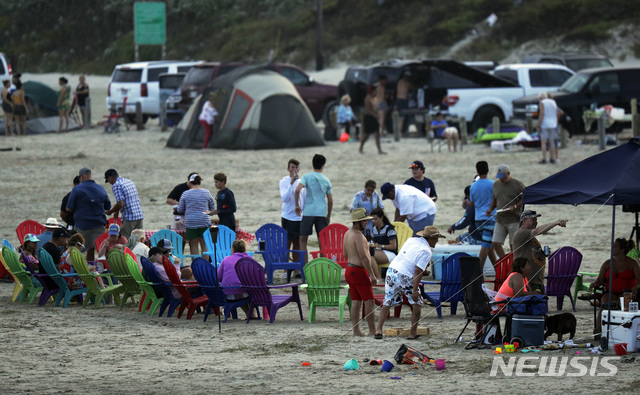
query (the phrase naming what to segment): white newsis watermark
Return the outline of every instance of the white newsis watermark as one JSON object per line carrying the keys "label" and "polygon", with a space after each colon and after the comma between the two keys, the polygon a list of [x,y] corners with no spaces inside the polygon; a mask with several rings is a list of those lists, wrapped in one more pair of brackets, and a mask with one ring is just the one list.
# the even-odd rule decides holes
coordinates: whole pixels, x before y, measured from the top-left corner
{"label": "white newsis watermark", "polygon": [[547,377],[558,377],[562,376],[573,377],[594,376],[603,377],[614,376],[617,372],[617,367],[609,363],[613,360],[619,360],[620,357],[579,356],[551,357],[526,356],[518,357],[512,356],[507,359],[499,356],[494,356],[490,377],[494,377],[498,375],[501,370],[503,376],[530,377],[536,376]]}

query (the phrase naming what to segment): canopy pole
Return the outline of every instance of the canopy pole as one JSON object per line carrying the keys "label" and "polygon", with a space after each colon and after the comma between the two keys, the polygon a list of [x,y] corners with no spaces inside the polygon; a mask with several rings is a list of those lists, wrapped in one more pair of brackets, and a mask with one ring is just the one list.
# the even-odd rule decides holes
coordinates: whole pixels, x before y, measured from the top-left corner
{"label": "canopy pole", "polygon": [[[610,348],[609,346],[611,329],[611,317],[612,291],[613,269],[614,259],[613,252],[613,248],[615,240],[615,213],[616,207],[615,203],[612,207],[612,231],[611,236],[610,257],[609,280],[609,289],[608,296],[609,294],[608,312],[607,331],[607,335],[606,348],[603,348],[604,352]],[[625,308],[621,305],[622,309]]]}

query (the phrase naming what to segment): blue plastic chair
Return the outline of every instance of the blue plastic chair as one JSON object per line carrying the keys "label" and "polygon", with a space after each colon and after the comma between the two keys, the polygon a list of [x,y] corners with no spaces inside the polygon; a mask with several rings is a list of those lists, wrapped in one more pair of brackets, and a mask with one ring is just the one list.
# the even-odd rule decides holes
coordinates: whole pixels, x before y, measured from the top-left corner
{"label": "blue plastic chair", "polygon": [[2,243],[2,247],[8,246],[11,250],[15,251],[15,249],[7,239],[3,239]]}
{"label": "blue plastic chair", "polygon": [[440,291],[430,292],[426,292],[422,289],[422,297],[436,306],[438,318],[442,318],[441,304],[446,302],[451,304],[451,315],[456,315],[458,302],[464,302],[464,295],[462,290],[460,273],[459,268],[459,261],[460,257],[466,257],[471,255],[462,252],[449,255],[442,264],[442,280],[439,282],[421,281],[421,284],[440,284]]}
{"label": "blue plastic chair", "polygon": [[70,301],[74,296],[81,295],[87,292],[87,287],[74,290],[70,289],[64,277],[79,277],[78,273],[62,274],[60,273],[55,266],[51,256],[44,248],[40,248],[38,255],[39,261],[50,277],[60,289],[55,300],[55,306],[58,307],[63,300],[62,307],[67,307]]}
{"label": "blue plastic chair", "polygon": [[[265,241],[265,250],[256,252],[262,254],[265,262],[265,271],[267,274],[267,284],[273,285],[273,272],[276,270],[287,270],[287,282],[290,282],[292,270],[299,270],[301,274],[303,283],[306,282],[304,271],[306,251],[296,250],[287,250],[287,233],[285,229],[275,224],[270,223],[262,226],[256,231],[256,239]],[[299,261],[295,262],[288,261],[288,252],[298,253]]]}
{"label": "blue plastic chair", "polygon": [[153,234],[150,239],[151,246],[157,246],[158,242],[163,239],[167,239],[171,242],[173,247],[174,247],[173,254],[178,257],[181,261],[181,267],[183,267],[185,262],[184,261],[184,257],[195,258],[202,256],[200,255],[192,255],[183,253],[183,238],[177,233],[172,230],[168,229],[161,229]]}
{"label": "blue plastic chair", "polygon": [[146,280],[150,282],[155,291],[160,292],[163,296],[163,300],[159,310],[159,318],[163,315],[164,311],[167,310],[167,317],[171,317],[173,313],[182,302],[182,298],[175,298],[170,288],[172,284],[163,282],[152,263],[145,256],[140,258],[143,269],[143,274]]}

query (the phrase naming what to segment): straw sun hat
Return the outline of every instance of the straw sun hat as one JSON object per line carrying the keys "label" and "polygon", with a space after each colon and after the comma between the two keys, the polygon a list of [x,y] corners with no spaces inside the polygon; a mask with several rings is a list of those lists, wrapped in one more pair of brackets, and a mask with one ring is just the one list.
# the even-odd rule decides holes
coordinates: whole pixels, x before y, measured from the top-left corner
{"label": "straw sun hat", "polygon": [[416,233],[419,236],[427,238],[446,238],[445,236],[441,234],[436,226],[426,226],[423,230]]}
{"label": "straw sun hat", "polygon": [[351,220],[347,222],[356,222],[373,219],[373,217],[369,216],[367,216],[366,211],[364,208],[355,208],[351,213]]}

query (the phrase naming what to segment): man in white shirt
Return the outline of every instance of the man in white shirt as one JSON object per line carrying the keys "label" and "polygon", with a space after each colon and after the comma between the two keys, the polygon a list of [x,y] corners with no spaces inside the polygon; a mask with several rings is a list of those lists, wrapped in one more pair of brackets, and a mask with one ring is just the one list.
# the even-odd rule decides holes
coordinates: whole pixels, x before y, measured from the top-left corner
{"label": "man in white shirt", "polygon": [[[282,204],[281,225],[287,232],[288,246],[288,250],[300,250],[299,240],[300,232],[300,224],[303,217],[295,214],[295,191],[299,183],[300,178],[298,174],[300,169],[298,160],[293,158],[288,161],[287,169],[290,175],[282,178],[279,183],[280,196],[283,202]],[[304,201],[306,194],[306,189],[300,191],[299,206],[304,208]],[[294,261],[298,260],[294,255]]]}
{"label": "man in white shirt", "polygon": [[382,200],[391,199],[396,208],[395,219],[396,222],[403,222],[407,220],[409,225],[414,232],[414,237],[417,232],[422,230],[427,226],[433,225],[437,211],[436,203],[423,192],[410,185],[393,185],[387,181],[381,188]]}
{"label": "man in white shirt", "polygon": [[379,315],[379,319],[375,339],[382,339],[383,326],[391,307],[402,304],[402,294],[406,296],[412,306],[411,327],[409,340],[415,340],[422,337],[416,334],[423,302],[419,290],[419,284],[431,260],[432,254],[431,248],[435,247],[438,239],[443,237],[436,226],[427,226],[417,233],[417,237],[413,237],[407,240],[399,253],[390,264],[385,278],[385,297]]}

